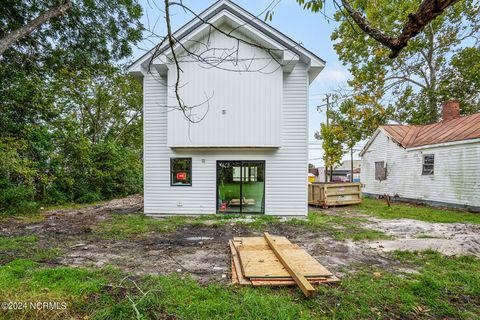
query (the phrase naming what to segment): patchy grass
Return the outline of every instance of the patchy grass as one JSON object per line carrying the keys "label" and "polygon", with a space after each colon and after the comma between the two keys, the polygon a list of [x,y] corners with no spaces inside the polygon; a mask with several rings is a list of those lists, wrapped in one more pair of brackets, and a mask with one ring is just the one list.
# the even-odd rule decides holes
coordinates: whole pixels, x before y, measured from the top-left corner
{"label": "patchy grass", "polygon": [[160,218],[156,218],[148,217],[142,214],[113,214],[111,218],[101,223],[97,226],[93,227],[94,232],[99,236],[103,238],[110,238],[121,239],[138,236],[146,236],[151,233],[166,233],[174,231],[179,227],[187,225],[206,225],[213,228],[221,226],[229,223],[233,223],[246,225],[256,230],[260,230],[268,223],[279,221],[278,217],[263,215],[257,215],[253,216],[224,214],[210,215],[202,215],[197,217],[175,216]]}
{"label": "patchy grass", "polygon": [[437,239],[440,237],[427,233],[423,232],[419,232],[419,233],[414,234],[413,238],[422,239]]}
{"label": "patchy grass", "polygon": [[391,238],[383,232],[360,227],[357,223],[365,220],[360,218],[345,218],[314,211],[309,213],[308,219],[293,219],[282,221],[278,217],[266,215],[254,215],[250,216],[242,215],[231,215],[227,214],[221,215],[205,215],[197,217],[186,217],[176,216],[161,218],[153,218],[145,216],[142,214],[112,215],[111,219],[104,221],[97,226],[93,227],[94,233],[103,238],[109,238],[122,239],[139,236],[144,237],[151,233],[166,233],[171,232],[182,226],[189,225],[206,225],[213,228],[232,223],[244,225],[258,231],[263,230],[268,224],[277,223],[283,223],[297,225],[303,225],[312,229],[325,231],[332,235],[335,239],[340,240],[351,239],[355,241],[368,240],[387,239]]}
{"label": "patchy grass", "polygon": [[4,222],[6,223],[11,222],[15,223],[16,222],[28,224],[33,223],[38,223],[44,220],[44,216],[37,211],[34,212],[21,214],[16,214],[14,215],[10,214],[0,213],[0,222]]}
{"label": "patchy grass", "polygon": [[[62,267],[46,269],[40,264],[27,260],[16,260],[0,267],[0,301],[34,302],[39,301],[66,303],[66,309],[37,311],[33,309],[0,311],[0,317],[8,319],[36,318],[41,319],[89,318],[94,319],[162,319],[166,318],[197,319],[382,319],[390,318],[415,319],[437,318],[474,319],[480,318],[480,260],[470,256],[448,257],[432,251],[420,252],[396,252],[391,255],[407,266],[418,269],[418,273],[399,274],[371,267],[347,276],[336,286],[318,286],[318,296],[312,299],[305,299],[297,288],[265,288],[233,287],[215,283],[203,286],[189,277],[161,276],[128,277],[116,269],[108,268],[100,270]],[[133,304],[139,312],[137,317]]]}
{"label": "patchy grass", "polygon": [[94,233],[95,233],[103,238],[110,238],[121,239],[136,236],[145,236],[152,232],[165,233],[174,231],[179,226],[193,223],[192,218],[178,216],[159,219],[148,217],[142,214],[114,214],[111,218],[104,221],[97,226],[93,227]]}
{"label": "patchy grass", "polygon": [[43,261],[50,260],[56,257],[60,254],[59,250],[55,248],[51,248],[43,249],[37,246],[37,236],[27,236],[5,237],[0,237],[0,263],[6,263],[12,260],[20,258],[27,258],[31,259],[35,261]]}
{"label": "patchy grass", "polygon": [[23,248],[31,246],[31,245],[36,243],[37,239],[36,236],[19,236],[15,237],[0,237],[0,252],[9,251],[18,251],[23,249]]}
{"label": "patchy grass", "polygon": [[390,219],[405,218],[437,223],[467,223],[480,224],[480,214],[476,213],[472,213],[454,210],[442,209],[425,206],[414,205],[402,203],[392,203],[391,207],[388,207],[386,203],[383,201],[375,199],[365,198],[361,204],[345,209],[348,211],[355,211],[385,219]]}
{"label": "patchy grass", "polygon": [[41,209],[42,211],[59,210],[81,209],[87,207],[99,205],[107,203],[112,200],[99,200],[99,201],[80,203],[67,203],[56,205],[44,205]]}
{"label": "patchy grass", "polygon": [[293,219],[286,222],[291,224],[308,226],[311,229],[324,231],[332,235],[337,240],[341,240],[350,239],[354,241],[387,239],[390,239],[391,237],[380,231],[364,228],[358,225],[362,222],[367,220],[361,218],[343,217],[324,213],[317,211],[310,211],[307,220]]}

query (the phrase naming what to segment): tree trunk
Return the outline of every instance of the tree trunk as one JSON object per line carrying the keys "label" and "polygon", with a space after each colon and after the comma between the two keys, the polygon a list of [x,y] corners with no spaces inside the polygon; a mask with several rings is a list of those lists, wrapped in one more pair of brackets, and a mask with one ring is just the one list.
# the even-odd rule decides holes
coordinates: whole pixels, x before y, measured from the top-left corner
{"label": "tree trunk", "polygon": [[460,0],[423,0],[420,4],[416,12],[408,15],[408,21],[405,23],[401,32],[397,37],[390,36],[382,31],[371,26],[368,20],[360,12],[353,8],[348,0],[341,0],[343,6],[346,10],[348,14],[359,28],[375,40],[389,48],[391,51],[389,58],[396,58],[402,49],[407,46],[409,40],[414,37],[419,33],[433,20],[440,15],[450,6],[451,6]]}
{"label": "tree trunk", "polygon": [[28,35],[43,24],[53,18],[59,16],[63,14],[71,8],[71,1],[66,1],[66,2],[45,12],[41,14],[36,18],[25,25],[26,26],[21,27],[6,35],[4,38],[0,39],[0,56],[4,55],[3,54],[12,44]]}

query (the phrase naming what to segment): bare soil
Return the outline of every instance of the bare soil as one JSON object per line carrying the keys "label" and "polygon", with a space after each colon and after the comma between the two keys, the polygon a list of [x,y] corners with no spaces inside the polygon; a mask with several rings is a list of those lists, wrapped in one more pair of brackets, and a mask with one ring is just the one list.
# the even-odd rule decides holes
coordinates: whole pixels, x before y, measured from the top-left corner
{"label": "bare soil", "polygon": [[[131,196],[124,199],[115,200],[102,204],[76,209],[48,211],[43,213],[44,219],[39,222],[24,222],[20,220],[10,219],[0,221],[0,235],[5,236],[20,236],[35,235],[38,240],[37,244],[41,249],[58,248],[60,252],[59,256],[42,261],[46,264],[95,267],[99,268],[110,265],[138,274],[167,274],[174,273],[189,274],[203,282],[212,281],[227,282],[229,277],[230,259],[227,243],[229,239],[238,236],[260,236],[263,231],[285,236],[302,247],[329,269],[339,276],[355,270],[359,267],[376,265],[380,268],[402,270],[402,266],[385,252],[393,250],[421,250],[430,248],[446,254],[472,254],[480,257],[480,226],[469,224],[450,224],[430,223],[407,219],[385,220],[365,216],[367,222],[358,222],[364,227],[382,231],[392,236],[392,240],[354,242],[350,241],[338,241],[324,231],[317,231],[305,226],[282,223],[271,223],[261,232],[244,225],[232,222],[221,226],[211,226],[207,223],[199,225],[184,225],[169,233],[152,232],[145,237],[136,236],[125,239],[114,239],[96,236],[92,228],[118,214],[141,212],[143,208],[143,198],[139,196]],[[325,210],[329,214],[338,215],[341,211],[333,210]]]}

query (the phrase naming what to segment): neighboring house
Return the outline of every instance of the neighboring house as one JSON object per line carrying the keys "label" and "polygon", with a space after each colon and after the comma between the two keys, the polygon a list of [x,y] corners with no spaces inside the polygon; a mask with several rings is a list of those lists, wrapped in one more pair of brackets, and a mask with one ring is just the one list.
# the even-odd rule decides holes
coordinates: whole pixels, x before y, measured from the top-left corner
{"label": "neighboring house", "polygon": [[379,127],[360,154],[362,158],[361,181],[363,185],[363,192],[367,194],[397,196],[404,199],[433,204],[480,210],[480,113],[462,117],[459,115],[460,106],[458,101],[454,100],[444,103],[442,112],[443,120],[438,123],[420,126],[410,125],[389,125]]}
{"label": "neighboring house", "polygon": [[[344,160],[340,166],[334,169],[332,175],[333,177],[332,182],[349,182],[351,174],[350,160]],[[327,181],[330,181],[330,171],[325,172],[325,167],[319,167],[317,168],[313,168],[308,171],[315,175],[315,182],[325,182],[325,175],[327,175]],[[353,160],[354,173],[353,178],[353,182],[360,182],[360,170],[361,160]]]}
{"label": "neighboring house", "polygon": [[[156,49],[156,57],[152,61],[152,51],[129,66],[129,72],[142,81],[144,94],[144,210],[147,215],[164,214],[257,213],[299,216],[307,216],[308,122],[308,99],[309,85],[324,67],[324,61],[294,41],[230,1],[220,0],[172,35],[182,44],[175,46],[181,65],[179,93],[186,105],[199,105],[193,111],[192,120],[202,120],[197,123],[190,123],[179,109],[175,95],[176,69],[170,47],[165,44]],[[185,54],[184,47],[208,59],[211,63],[200,62]],[[229,37],[229,32],[238,38],[246,39],[248,43]]]}

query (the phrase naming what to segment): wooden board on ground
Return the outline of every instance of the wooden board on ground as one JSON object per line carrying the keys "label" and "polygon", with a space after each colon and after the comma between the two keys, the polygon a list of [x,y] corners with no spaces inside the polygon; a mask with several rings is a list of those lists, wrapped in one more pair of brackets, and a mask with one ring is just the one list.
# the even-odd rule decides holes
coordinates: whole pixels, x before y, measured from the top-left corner
{"label": "wooden board on ground", "polygon": [[265,232],[264,237],[270,246],[272,250],[287,270],[291,276],[295,281],[306,297],[310,297],[315,294],[315,290],[311,283],[305,278],[303,274],[305,271],[300,269],[297,263],[294,262],[286,253],[287,250],[281,250],[276,242],[276,240],[269,235],[269,233]]}
{"label": "wooden board on ground", "polygon": [[[292,277],[272,250],[267,246],[261,251],[257,245],[253,247],[246,245],[241,245],[236,247],[241,264],[243,275],[248,278],[287,278]],[[298,246],[290,245],[280,247],[283,253],[287,256],[290,261],[295,264],[302,275],[308,277],[329,277],[333,275],[330,272],[311,256]]]}
{"label": "wooden board on ground", "polygon": [[[276,280],[272,281],[271,279],[257,279],[254,278],[250,279],[253,286],[297,286],[296,282],[292,279],[287,280],[289,279]],[[306,279],[313,285],[322,284],[335,283],[339,281],[338,277],[332,276],[334,277],[319,279]]]}
{"label": "wooden board on ground", "polygon": [[237,278],[238,284],[243,285],[251,285],[251,281],[245,278],[241,271],[241,267],[239,258],[238,257],[237,252],[233,243],[230,239],[229,244],[231,251],[233,263],[232,264],[232,273],[234,270],[237,275]]}
{"label": "wooden board on ground", "polygon": [[267,234],[265,237],[236,237],[229,241],[229,245],[232,255],[231,259],[232,269],[232,283],[243,285],[260,286],[294,286],[298,284],[307,297],[313,295],[314,291],[312,284],[325,284],[338,282],[339,280],[310,255],[296,244],[292,244],[287,238],[278,236],[271,236]]}
{"label": "wooden board on ground", "polygon": [[237,272],[235,266],[235,264],[232,256],[231,261],[231,283],[234,285],[239,284],[239,282]]}
{"label": "wooden board on ground", "polygon": [[[238,242],[242,244],[243,245],[263,245],[268,246],[268,244],[264,238],[262,237],[234,237],[233,240],[234,242]],[[277,244],[292,244],[286,237],[280,236],[272,236],[276,241]]]}

